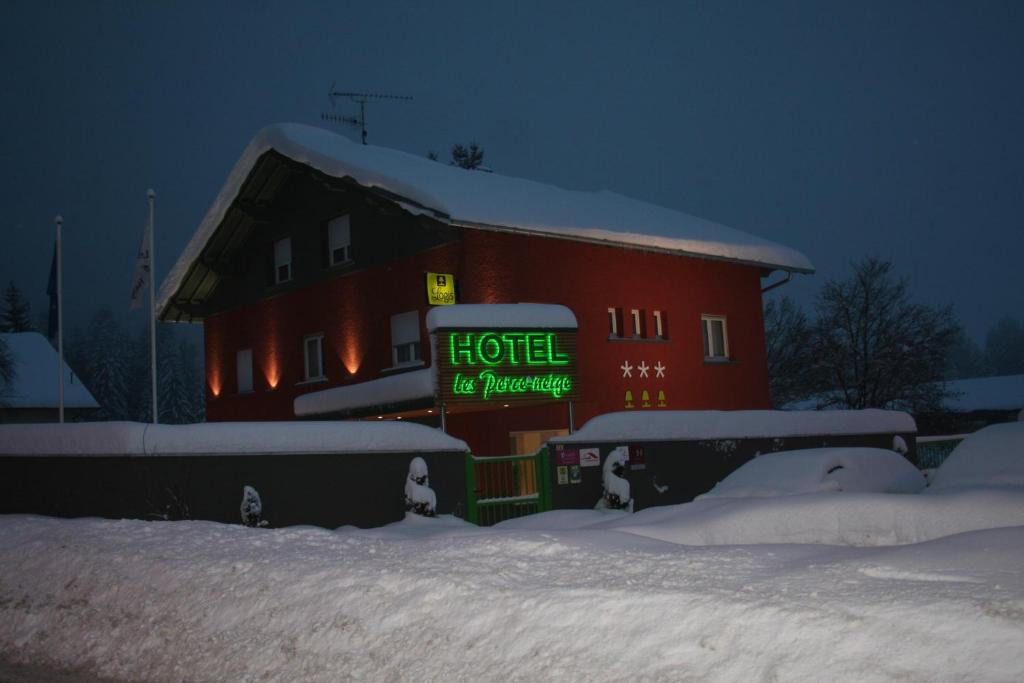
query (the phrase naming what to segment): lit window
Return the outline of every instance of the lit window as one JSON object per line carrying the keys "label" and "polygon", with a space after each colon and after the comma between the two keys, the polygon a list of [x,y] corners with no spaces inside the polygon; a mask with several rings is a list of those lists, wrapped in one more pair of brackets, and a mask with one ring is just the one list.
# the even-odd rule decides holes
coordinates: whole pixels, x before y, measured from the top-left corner
{"label": "lit window", "polygon": [[420,332],[419,313],[415,310],[391,316],[392,363],[394,367],[413,364],[419,364],[422,358],[420,339]]}
{"label": "lit window", "polygon": [[312,380],[324,378],[323,364],[323,334],[317,334],[304,337],[305,376],[305,380]]}
{"label": "lit window", "polygon": [[722,316],[715,316],[705,315],[701,317],[704,355],[706,360],[725,360],[729,358],[726,318]]}
{"label": "lit window", "polygon": [[351,242],[350,219],[348,215],[344,215],[331,220],[328,224],[328,231],[329,253],[330,265],[334,265],[347,262],[351,260]]}
{"label": "lit window", "polygon": [[664,311],[654,310],[652,313],[655,325],[655,334],[658,339],[667,339],[667,317]]}
{"label": "lit window", "polygon": [[281,283],[289,281],[292,277],[291,266],[291,243],[290,238],[284,238],[274,243],[274,249],[275,283]]}
{"label": "lit window", "polygon": [[243,349],[238,351],[236,355],[237,371],[237,389],[238,393],[248,393],[253,392],[253,374],[252,353],[252,349]]}
{"label": "lit window", "polygon": [[646,336],[644,327],[645,317],[641,309],[631,309],[631,316],[633,338],[642,338]]}
{"label": "lit window", "polygon": [[608,308],[609,334],[609,338],[621,338],[623,326],[622,317],[622,309],[611,307]]}

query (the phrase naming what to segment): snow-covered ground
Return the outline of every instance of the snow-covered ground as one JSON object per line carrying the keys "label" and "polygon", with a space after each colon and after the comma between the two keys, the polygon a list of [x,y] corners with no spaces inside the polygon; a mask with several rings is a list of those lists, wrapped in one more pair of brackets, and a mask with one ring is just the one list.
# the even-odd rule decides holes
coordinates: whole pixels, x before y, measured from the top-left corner
{"label": "snow-covered ground", "polygon": [[1024,681],[1024,487],[1012,484],[1024,461],[1007,455],[1024,445],[1023,424],[989,433],[987,444],[1004,449],[993,458],[978,450],[936,477],[944,486],[920,495],[830,491],[762,498],[714,496],[685,505],[648,509],[636,514],[585,510],[551,512],[480,529],[450,517],[414,518],[377,530],[298,528],[272,530],[201,522],[143,522],[13,516],[0,518],[0,659],[132,681],[558,680],[779,681]]}

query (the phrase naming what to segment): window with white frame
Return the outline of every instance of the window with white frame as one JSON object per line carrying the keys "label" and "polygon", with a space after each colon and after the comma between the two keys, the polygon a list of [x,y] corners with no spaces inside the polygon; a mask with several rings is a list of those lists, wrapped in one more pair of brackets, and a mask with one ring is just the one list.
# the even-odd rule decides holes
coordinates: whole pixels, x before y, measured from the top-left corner
{"label": "window with white frame", "polygon": [[645,320],[644,311],[641,309],[631,309],[630,313],[632,326],[632,336],[635,338],[641,338],[645,337]]}
{"label": "window with white frame", "polygon": [[651,311],[655,327],[655,334],[657,339],[667,339],[667,317],[664,311],[658,310]]}
{"label": "window with white frame", "polygon": [[323,357],[323,334],[317,334],[315,335],[309,335],[304,338],[304,358],[305,380],[314,380],[324,378]]}
{"label": "window with white frame", "polygon": [[291,256],[291,242],[290,238],[284,238],[274,243],[274,280],[275,284],[290,281],[292,277]]}
{"label": "window with white frame", "polygon": [[706,360],[728,360],[729,354],[726,317],[722,316],[702,315],[701,319],[704,355]]}
{"label": "window with white frame", "polygon": [[347,214],[329,221],[328,226],[329,261],[331,266],[351,261],[351,241],[350,218]]}
{"label": "window with white frame", "polygon": [[237,389],[238,393],[250,393],[254,391],[253,377],[252,349],[240,349],[236,355],[237,379]]}
{"label": "window with white frame", "polygon": [[391,316],[392,361],[393,367],[414,364],[418,364],[422,358],[420,339],[420,333],[419,312],[414,310]]}

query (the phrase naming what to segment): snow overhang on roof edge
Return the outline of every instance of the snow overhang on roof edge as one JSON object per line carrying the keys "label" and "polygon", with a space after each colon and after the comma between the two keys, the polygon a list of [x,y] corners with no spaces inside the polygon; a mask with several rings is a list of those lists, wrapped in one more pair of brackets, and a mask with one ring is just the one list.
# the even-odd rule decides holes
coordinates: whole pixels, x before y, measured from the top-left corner
{"label": "snow overhang on roof edge", "polygon": [[255,164],[270,149],[332,177],[349,177],[362,186],[383,191],[457,225],[471,228],[518,232],[673,253],[800,273],[814,273],[814,266],[802,252],[694,216],[606,192],[583,192],[566,190],[528,180],[489,173],[474,173],[395,150],[358,144],[328,131],[300,124],[275,124],[262,129],[246,147],[207,213],[159,289],[157,311],[162,317],[171,299],[223,219]]}

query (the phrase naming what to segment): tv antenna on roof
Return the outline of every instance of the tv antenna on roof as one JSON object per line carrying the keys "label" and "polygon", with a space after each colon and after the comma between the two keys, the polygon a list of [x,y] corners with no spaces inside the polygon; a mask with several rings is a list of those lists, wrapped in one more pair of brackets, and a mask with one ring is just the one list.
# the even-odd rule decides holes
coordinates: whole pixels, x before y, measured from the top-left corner
{"label": "tv antenna on roof", "polygon": [[349,124],[360,128],[362,144],[367,145],[367,133],[365,113],[366,102],[389,100],[412,101],[413,97],[400,95],[373,93],[339,92],[335,90],[335,86],[333,83],[328,94],[333,109],[336,103],[336,97],[346,97],[360,105],[360,112],[358,117],[347,117],[334,114],[322,113],[321,118],[324,120]]}

